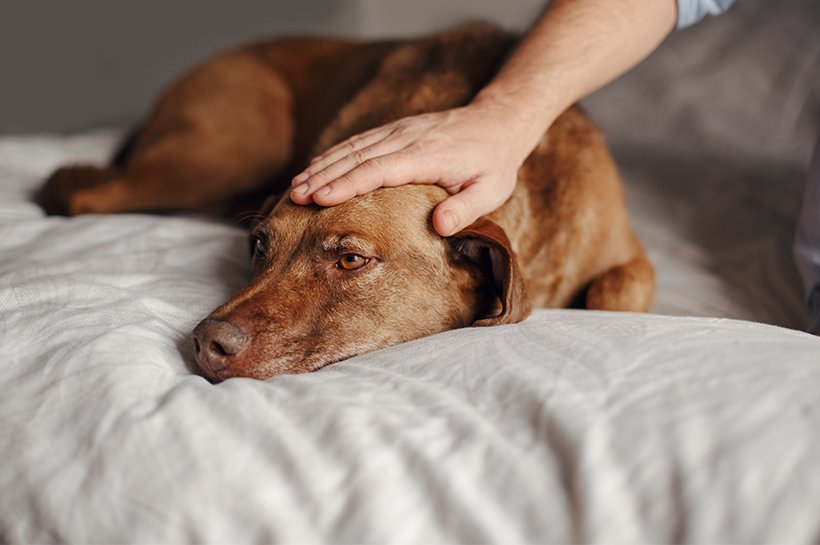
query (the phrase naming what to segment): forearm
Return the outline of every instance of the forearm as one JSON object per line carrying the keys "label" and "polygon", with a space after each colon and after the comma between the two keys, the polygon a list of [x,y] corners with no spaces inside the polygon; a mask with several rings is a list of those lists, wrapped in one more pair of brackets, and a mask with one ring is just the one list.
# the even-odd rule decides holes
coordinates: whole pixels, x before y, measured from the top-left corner
{"label": "forearm", "polygon": [[440,235],[449,236],[502,205],[516,187],[517,172],[544,132],[568,106],[626,71],[650,53],[672,29],[676,19],[676,0],[554,0],[490,83],[465,107],[419,115],[394,121],[343,141],[313,160],[310,166],[293,179],[292,201],[301,204],[335,205],[380,187],[416,183],[435,183],[452,194],[437,206],[433,214],[433,226]]}
{"label": "forearm", "polygon": [[623,74],[651,53],[674,27],[677,13],[675,0],[556,0],[551,3],[496,76],[476,97],[471,105],[490,108],[506,117],[505,125],[524,154],[528,154],[546,129],[567,107]]}

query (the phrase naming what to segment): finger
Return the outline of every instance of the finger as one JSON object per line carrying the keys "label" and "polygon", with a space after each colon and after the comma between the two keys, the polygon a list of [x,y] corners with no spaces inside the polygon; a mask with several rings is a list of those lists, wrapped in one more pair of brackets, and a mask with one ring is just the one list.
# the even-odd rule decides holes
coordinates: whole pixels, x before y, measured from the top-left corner
{"label": "finger", "polygon": [[314,202],[323,206],[332,206],[346,201],[358,195],[364,194],[384,186],[392,186],[414,182],[413,162],[407,160],[407,155],[400,153],[394,153],[370,159],[313,193],[312,198]]}
{"label": "finger", "polygon": [[396,139],[384,139],[366,148],[352,152],[331,165],[309,177],[304,183],[309,186],[308,194],[312,193],[361,165],[367,161],[376,157],[387,155],[402,149],[404,143]]}
{"label": "finger", "polygon": [[468,226],[480,217],[493,211],[502,204],[508,195],[501,199],[499,197],[498,189],[485,182],[483,183],[475,183],[468,185],[458,193],[449,197],[437,206],[433,214],[433,225],[436,231],[442,236],[449,236],[454,234]]}
{"label": "finger", "polygon": [[321,154],[315,157],[311,160],[311,164],[295,177],[292,183],[294,186],[305,182],[308,178],[344,157],[357,152],[383,139],[390,134],[389,130],[385,127],[379,127],[350,138],[330,148]]}
{"label": "finger", "polygon": [[397,151],[401,144],[388,140],[383,140],[368,148],[354,152],[320,172],[309,178],[302,183],[292,188],[291,193],[291,200],[298,204],[308,204],[315,201],[313,195],[319,190],[363,164],[368,160]]}
{"label": "finger", "polygon": [[313,201],[308,184],[302,184],[298,186],[293,188],[292,188],[290,193],[290,197],[293,202],[297,204],[309,204]]}
{"label": "finger", "polygon": [[[312,159],[310,164],[313,164],[352,145],[351,149],[355,149],[359,142],[364,142],[369,141],[373,144],[374,137],[382,133],[389,133],[390,124],[376,127],[350,137],[330,147]],[[360,147],[370,145],[366,143],[362,143]]]}

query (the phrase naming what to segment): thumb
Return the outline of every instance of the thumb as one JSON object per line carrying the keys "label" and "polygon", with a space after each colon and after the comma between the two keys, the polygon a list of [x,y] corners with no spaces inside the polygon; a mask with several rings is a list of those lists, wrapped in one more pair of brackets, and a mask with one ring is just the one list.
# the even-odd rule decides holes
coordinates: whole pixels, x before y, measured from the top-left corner
{"label": "thumb", "polygon": [[463,229],[475,221],[481,216],[493,212],[504,200],[499,201],[497,192],[490,184],[474,183],[464,188],[460,192],[449,197],[438,205],[434,211],[432,220],[435,230],[442,236],[449,236]]}

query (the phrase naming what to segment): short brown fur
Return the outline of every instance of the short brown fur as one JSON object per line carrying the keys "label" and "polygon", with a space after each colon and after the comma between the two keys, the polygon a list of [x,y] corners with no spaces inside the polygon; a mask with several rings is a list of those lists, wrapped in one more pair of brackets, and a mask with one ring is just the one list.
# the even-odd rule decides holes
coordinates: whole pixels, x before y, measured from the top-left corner
{"label": "short brown fur", "polygon": [[[270,194],[252,231],[263,251],[254,258],[254,276],[250,284],[196,328],[197,360],[207,376],[215,380],[236,376],[267,378],[277,374],[310,371],[351,355],[466,325],[494,325],[522,321],[533,307],[563,307],[584,295],[587,309],[646,311],[654,290],[654,271],[631,228],[616,167],[598,130],[578,108],[569,109],[555,122],[521,168],[514,193],[504,206],[447,240],[436,235],[430,223],[431,209],[448,194],[436,186],[414,185],[379,190],[332,208],[296,206],[287,197],[288,180],[313,155],[356,133],[405,116],[463,106],[490,79],[514,43],[513,37],[491,26],[478,24],[411,41],[368,43],[319,39],[287,39],[255,44],[220,55],[186,75],[161,96],[121,165],[108,167],[68,166],[52,174],[43,191],[43,204],[49,212],[69,214],[191,209],[231,213]],[[367,264],[354,272],[338,268],[339,259],[350,253],[367,257]],[[214,340],[240,349],[210,351]]]}

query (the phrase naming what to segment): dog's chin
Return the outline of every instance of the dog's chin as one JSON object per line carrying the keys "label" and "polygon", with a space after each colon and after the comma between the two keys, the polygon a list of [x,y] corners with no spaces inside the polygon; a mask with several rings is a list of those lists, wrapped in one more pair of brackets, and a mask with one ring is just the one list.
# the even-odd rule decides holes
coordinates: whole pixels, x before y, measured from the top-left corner
{"label": "dog's chin", "polygon": [[199,373],[206,379],[215,384],[231,378],[247,378],[259,380],[267,380],[278,376],[307,373],[319,370],[330,365],[353,357],[361,353],[361,351],[351,351],[341,354],[329,354],[323,355],[317,354],[310,358],[295,361],[291,358],[276,360],[266,360],[255,364],[224,368],[218,371],[207,370],[200,368]]}

